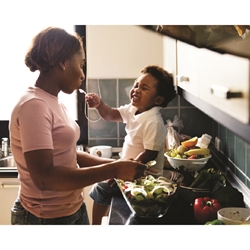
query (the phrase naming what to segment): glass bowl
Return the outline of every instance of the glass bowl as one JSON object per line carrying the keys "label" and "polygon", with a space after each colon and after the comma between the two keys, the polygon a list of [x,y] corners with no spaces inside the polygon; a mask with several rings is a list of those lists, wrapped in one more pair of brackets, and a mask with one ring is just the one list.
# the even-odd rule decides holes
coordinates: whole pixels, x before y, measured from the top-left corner
{"label": "glass bowl", "polygon": [[116,179],[117,184],[120,189],[123,196],[131,211],[137,216],[143,218],[159,218],[165,215],[173,199],[176,195],[181,183],[184,179],[183,175],[177,172],[169,170],[163,170],[163,176],[158,177],[154,177],[150,175],[140,178],[132,182],[125,181],[118,179]]}

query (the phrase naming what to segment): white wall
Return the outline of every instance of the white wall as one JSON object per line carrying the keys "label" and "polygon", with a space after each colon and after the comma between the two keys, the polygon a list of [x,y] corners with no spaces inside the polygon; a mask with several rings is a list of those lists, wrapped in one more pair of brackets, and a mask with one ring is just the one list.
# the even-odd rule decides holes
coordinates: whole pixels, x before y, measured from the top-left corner
{"label": "white wall", "polygon": [[[0,53],[1,57],[0,66],[0,105],[1,109],[0,114],[0,120],[9,120],[13,108],[17,101],[28,86],[33,86],[40,72],[31,72],[24,63],[24,58],[27,50],[34,36],[43,29],[52,26],[61,27],[65,29],[69,32],[74,32],[74,25],[70,24],[56,23],[56,19],[54,23],[46,23],[46,19],[41,22],[31,22],[26,26],[16,23],[11,23],[1,26],[1,31],[3,35],[3,39],[1,39]],[[73,118],[77,120],[76,93],[69,95],[60,92],[59,96],[65,104]]]}
{"label": "white wall", "polygon": [[130,25],[88,25],[86,29],[87,62],[87,78],[136,78],[144,67],[150,64],[156,64],[163,67],[163,36],[141,27]]}

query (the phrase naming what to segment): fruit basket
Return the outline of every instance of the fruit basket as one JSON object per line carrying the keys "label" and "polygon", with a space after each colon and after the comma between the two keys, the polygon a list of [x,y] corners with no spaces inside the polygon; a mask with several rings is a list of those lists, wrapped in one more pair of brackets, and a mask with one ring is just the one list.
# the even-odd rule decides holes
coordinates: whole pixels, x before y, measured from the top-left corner
{"label": "fruit basket", "polygon": [[198,171],[202,169],[207,163],[210,158],[211,158],[211,154],[207,155],[206,156],[202,158],[192,159],[187,159],[172,157],[165,153],[164,155],[168,160],[169,163],[173,168],[178,169],[182,166],[186,170]]}
{"label": "fruit basket", "polygon": [[116,179],[117,184],[120,189],[123,196],[131,211],[137,216],[143,218],[159,218],[165,215],[173,199],[176,195],[180,185],[183,180],[183,175],[177,172],[168,170],[164,170],[163,176],[156,178],[150,175],[138,179],[132,182],[125,181],[118,179]]}

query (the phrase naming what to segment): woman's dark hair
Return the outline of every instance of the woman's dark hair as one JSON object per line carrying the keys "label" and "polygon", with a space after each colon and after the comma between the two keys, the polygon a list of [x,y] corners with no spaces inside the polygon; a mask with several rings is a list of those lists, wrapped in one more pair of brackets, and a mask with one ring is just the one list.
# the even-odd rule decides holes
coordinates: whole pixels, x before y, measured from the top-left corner
{"label": "woman's dark hair", "polygon": [[83,46],[82,38],[76,33],[74,35],[67,32],[64,29],[52,27],[48,27],[40,32],[33,38],[32,43],[27,52],[25,58],[25,63],[28,68],[33,72],[37,70],[41,72],[46,72],[61,62],[63,62],[68,59],[80,50]]}
{"label": "woman's dark hair", "polygon": [[152,75],[158,82],[157,88],[158,92],[159,95],[164,97],[164,102],[160,105],[163,107],[167,107],[168,103],[174,99],[176,95],[176,92],[174,86],[173,79],[172,75],[162,68],[156,65],[149,65],[142,70],[141,73],[145,74],[148,73]]}

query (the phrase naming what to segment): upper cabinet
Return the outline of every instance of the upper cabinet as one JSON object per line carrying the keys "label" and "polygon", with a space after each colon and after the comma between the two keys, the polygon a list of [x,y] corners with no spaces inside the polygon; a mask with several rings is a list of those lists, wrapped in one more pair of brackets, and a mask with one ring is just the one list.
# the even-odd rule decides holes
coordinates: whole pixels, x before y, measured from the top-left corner
{"label": "upper cabinet", "polygon": [[177,85],[177,81],[175,76],[177,75],[176,69],[177,71],[176,62],[177,64],[176,50],[177,43],[176,45],[176,39],[175,39],[165,36],[163,40],[164,55],[163,58],[164,67],[167,71],[173,75],[174,85]]}
{"label": "upper cabinet", "polygon": [[177,55],[176,73],[177,85],[188,92],[232,117],[243,123],[249,123],[250,118],[249,101],[249,91],[250,75],[249,77],[250,68],[249,59],[227,54],[222,54],[203,48],[198,48],[192,45],[177,40],[177,45],[176,49]]}
{"label": "upper cabinet", "polygon": [[179,86],[187,91],[191,92],[194,96],[198,97],[199,84],[198,73],[198,64],[199,66],[198,58],[199,60],[198,54],[199,50],[196,47],[180,41],[178,41],[177,44],[177,75],[176,77],[178,86]]}
{"label": "upper cabinet", "polygon": [[199,82],[199,93],[198,95],[200,99],[204,100],[224,112],[238,120],[244,123],[249,123],[249,118],[250,114],[249,107],[249,83],[250,78],[249,76],[250,68],[249,59],[227,54],[222,54],[205,49],[197,49],[199,52],[198,76]]}

